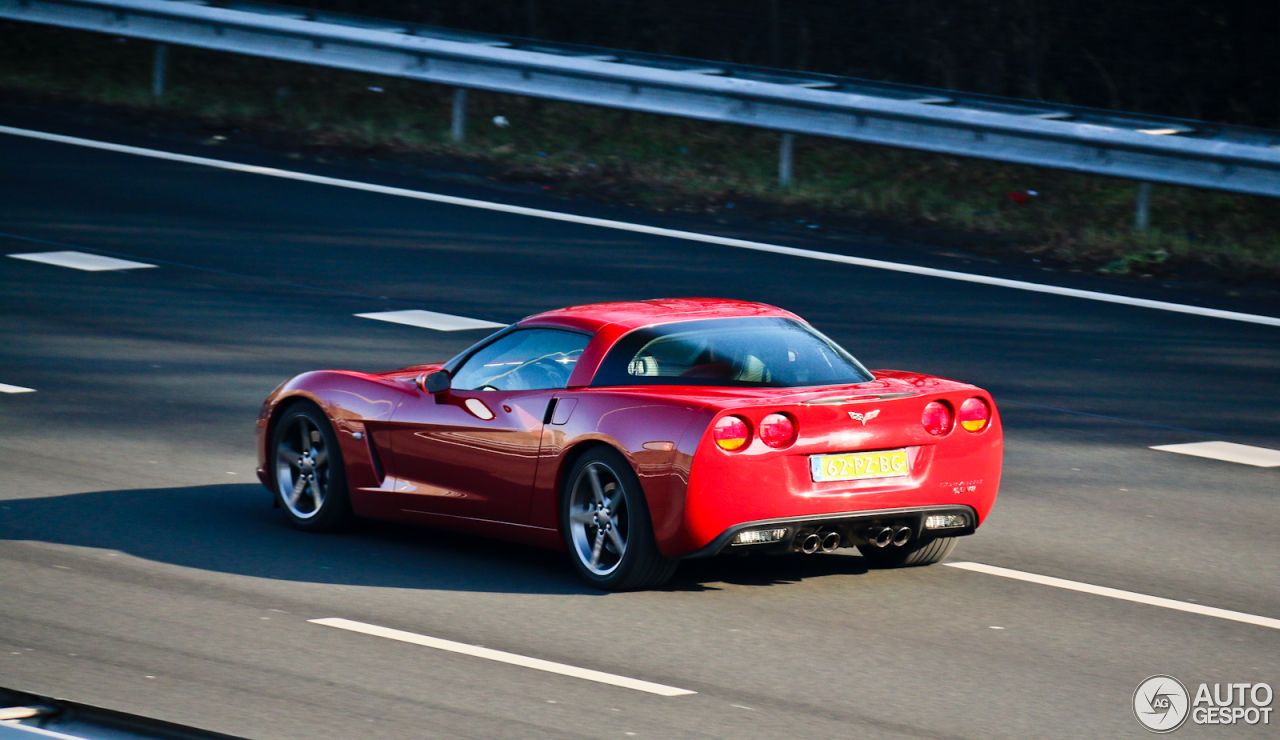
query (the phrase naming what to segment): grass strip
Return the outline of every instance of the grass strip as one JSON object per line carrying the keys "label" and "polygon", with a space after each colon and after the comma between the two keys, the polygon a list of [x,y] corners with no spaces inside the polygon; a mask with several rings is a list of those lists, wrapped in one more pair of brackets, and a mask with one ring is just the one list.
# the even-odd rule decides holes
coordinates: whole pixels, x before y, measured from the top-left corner
{"label": "grass strip", "polygon": [[1135,186],[1131,181],[808,137],[797,137],[793,186],[784,190],[777,185],[778,134],[768,131],[499,94],[471,92],[467,141],[449,140],[452,89],[431,84],[186,48],[171,48],[166,95],[151,96],[152,43],[11,22],[0,22],[0,88],[65,101],[87,102],[153,116],[178,115],[198,118],[213,130],[234,128],[278,134],[301,152],[362,149],[389,155],[443,155],[490,163],[505,178],[554,184],[557,190],[665,211],[750,213],[769,218],[803,217],[812,224],[873,220],[963,237],[968,248],[994,254],[1027,256],[1071,270],[1137,277],[1213,277],[1272,289],[1280,280],[1280,203],[1274,199],[1168,186],[1153,187],[1150,229],[1140,233],[1133,230]]}

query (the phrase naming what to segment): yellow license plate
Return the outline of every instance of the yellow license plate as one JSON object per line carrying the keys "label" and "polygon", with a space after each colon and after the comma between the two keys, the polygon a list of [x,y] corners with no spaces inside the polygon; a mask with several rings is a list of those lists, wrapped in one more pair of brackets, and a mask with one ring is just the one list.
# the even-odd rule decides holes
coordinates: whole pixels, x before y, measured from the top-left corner
{"label": "yellow license plate", "polygon": [[910,473],[906,449],[895,450],[810,456],[812,479],[817,482],[858,480],[906,476]]}

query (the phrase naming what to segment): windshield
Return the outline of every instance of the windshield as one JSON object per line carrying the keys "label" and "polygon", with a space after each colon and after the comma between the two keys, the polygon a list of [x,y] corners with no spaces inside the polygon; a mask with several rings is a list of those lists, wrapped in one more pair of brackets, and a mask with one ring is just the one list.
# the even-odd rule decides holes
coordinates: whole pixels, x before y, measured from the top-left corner
{"label": "windshield", "polygon": [[806,324],[792,319],[751,317],[680,322],[639,329],[622,338],[610,351],[594,377],[592,386],[647,385],[693,385],[749,387],[788,387],[862,383],[873,379],[870,373],[847,352]]}

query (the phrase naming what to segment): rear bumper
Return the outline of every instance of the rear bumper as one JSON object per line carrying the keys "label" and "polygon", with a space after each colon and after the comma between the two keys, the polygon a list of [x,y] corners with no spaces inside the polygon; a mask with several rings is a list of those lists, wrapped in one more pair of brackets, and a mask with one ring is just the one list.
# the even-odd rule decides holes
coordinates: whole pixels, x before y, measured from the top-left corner
{"label": "rear bumper", "polygon": [[[709,557],[729,552],[755,552],[765,554],[779,554],[796,551],[800,537],[817,532],[835,532],[839,534],[842,547],[867,544],[866,534],[869,529],[882,526],[911,527],[913,539],[917,539],[927,532],[939,536],[953,537],[974,534],[978,525],[978,514],[973,507],[962,505],[932,506],[899,508],[758,520],[735,525],[723,531],[705,546],[681,557],[687,559]],[[778,542],[748,545],[734,545],[733,540],[740,532],[757,529],[787,529],[786,535]],[[965,517],[967,526],[934,530],[925,530],[925,521],[928,515],[957,514]]]}

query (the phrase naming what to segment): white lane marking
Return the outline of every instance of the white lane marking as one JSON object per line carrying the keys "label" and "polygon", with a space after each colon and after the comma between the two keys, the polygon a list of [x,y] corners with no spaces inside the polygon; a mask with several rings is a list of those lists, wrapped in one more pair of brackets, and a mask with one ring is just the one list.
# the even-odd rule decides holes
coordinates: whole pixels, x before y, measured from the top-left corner
{"label": "white lane marking", "polygon": [[401,310],[392,311],[354,314],[358,317],[442,331],[453,331],[505,327],[505,324],[422,310]]}
{"label": "white lane marking", "polygon": [[6,256],[18,259],[58,266],[87,271],[110,271],[157,267],[155,265],[75,251],[53,251],[55,252],[11,254]]}
{"label": "white lane marking", "polygon": [[946,566],[1007,578],[1128,601],[1266,627],[1280,630],[1280,619],[1267,617],[1180,601],[1117,589],[972,562],[946,562]]}
{"label": "white lane marking", "polygon": [[695,694],[696,692],[602,672],[467,644],[340,618],[309,619],[313,623],[466,655],[509,664],[650,693],[668,697]]}
{"label": "white lane marking", "polygon": [[865,267],[1132,306],[1216,318],[1280,327],[1280,318],[1222,310],[972,274],[810,250],[570,214],[354,181],[116,144],[5,126],[0,126],[0,133],[102,150],[363,191],[599,227]]}
{"label": "white lane marking", "polygon": [[1280,467],[1280,450],[1252,446],[1220,441],[1154,446],[1150,449],[1262,467]]}
{"label": "white lane marking", "polygon": [[35,392],[35,389],[0,383],[0,393],[14,394]]}
{"label": "white lane marking", "polygon": [[[11,738],[16,737],[21,733],[30,733],[35,735],[63,740],[87,740],[80,736],[75,736],[28,725],[23,725],[13,721],[0,721],[0,738]],[[13,729],[13,733],[7,732]]]}

